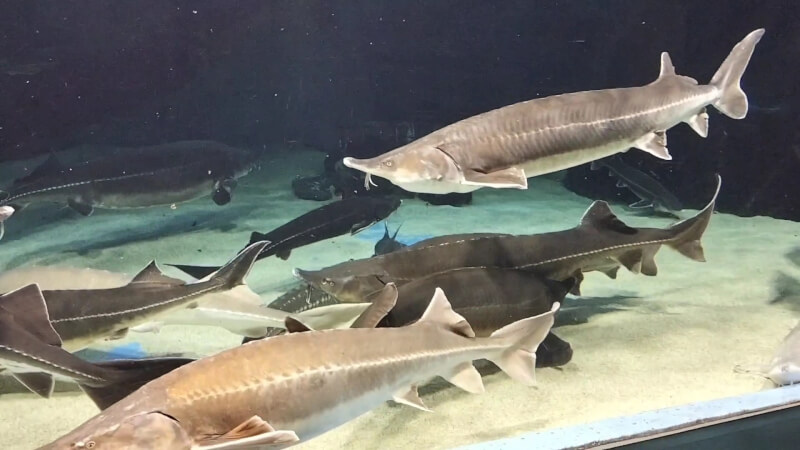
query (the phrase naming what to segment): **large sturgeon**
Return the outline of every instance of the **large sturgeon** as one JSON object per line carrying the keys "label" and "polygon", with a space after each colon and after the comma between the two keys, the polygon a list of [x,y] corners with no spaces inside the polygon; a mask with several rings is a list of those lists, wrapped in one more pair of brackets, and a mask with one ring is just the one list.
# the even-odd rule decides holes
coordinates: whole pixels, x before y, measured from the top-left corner
{"label": "large sturgeon", "polygon": [[572,292],[578,294],[583,271],[600,271],[614,278],[619,267],[623,266],[633,272],[653,276],[658,272],[654,257],[663,244],[696,261],[705,261],[700,240],[710,221],[721,184],[719,176],[714,196],[704,209],[694,216],[664,229],[630,227],[615,216],[605,201],[595,201],[585,212],[578,226],[568,230],[530,235],[510,235],[483,233],[435,237],[391,253],[360,260],[347,261],[316,271],[294,270],[295,276],[345,302],[360,302],[388,282],[393,282],[399,285],[440,272],[469,267],[482,267],[526,270],[548,279],[562,281],[575,277],[578,282]]}
{"label": "large sturgeon", "polygon": [[64,347],[71,351],[78,350],[99,339],[121,337],[132,327],[149,322],[162,315],[200,303],[211,294],[228,291],[245,285],[245,280],[258,254],[268,242],[260,242],[251,245],[222,268],[206,279],[191,283],[164,276],[153,261],[125,286],[103,289],[81,289],[47,290],[43,292],[47,305],[50,320],[61,339]]}
{"label": "large sturgeon", "polygon": [[75,163],[63,162],[53,155],[25,176],[14,181],[12,185],[6,188],[0,201],[0,205],[13,205],[18,209],[34,202],[51,202],[65,204],[83,215],[90,215],[95,208],[107,209],[134,208],[173,204],[188,201],[210,193],[214,202],[219,205],[228,204],[237,179],[251,171],[255,162],[255,154],[212,141],[183,141],[146,147],[120,149],[112,154]]}
{"label": "large sturgeon", "polygon": [[528,385],[534,384],[535,350],[553,324],[558,303],[547,313],[510,324],[486,338],[478,338],[463,317],[454,313],[442,290],[437,290],[422,318],[415,324],[399,328],[361,328],[288,334],[250,343],[186,365],[150,383],[51,444],[44,449],[136,449],[167,448],[180,450],[263,448],[272,445],[289,445],[310,439],[361,415],[390,399],[427,411],[417,392],[417,385],[437,375],[470,392],[478,393],[484,390],[481,377],[471,363],[474,359],[490,359],[514,379]]}
{"label": "large sturgeon", "polygon": [[473,191],[483,187],[527,189],[527,178],[572,167],[628,150],[632,146],[665,160],[672,159],[666,147],[666,130],[682,122],[689,124],[700,136],[706,137],[708,128],[706,106],[711,105],[730,118],[743,119],[748,111],[748,101],[739,81],[764,30],[759,29],[752,32],[736,45],[707,85],[700,85],[693,78],[677,75],[668,54],[662,52],[660,74],[657,80],[645,86],[580,92],[535,99],[507,106],[456,122],[397,149],[371,159],[343,158],[344,165],[367,173],[365,183],[368,187],[372,176],[379,176],[408,191],[436,194]]}

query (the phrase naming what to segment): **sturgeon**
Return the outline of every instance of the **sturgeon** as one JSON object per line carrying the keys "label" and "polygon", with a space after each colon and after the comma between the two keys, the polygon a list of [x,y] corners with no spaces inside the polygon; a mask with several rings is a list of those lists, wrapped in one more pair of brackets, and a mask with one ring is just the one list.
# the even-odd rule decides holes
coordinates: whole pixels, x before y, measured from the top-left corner
{"label": "sturgeon", "polygon": [[86,217],[96,208],[107,209],[136,208],[174,204],[191,200],[210,193],[214,202],[219,205],[228,204],[237,179],[249,173],[255,165],[255,154],[211,141],[182,141],[173,143],[146,147],[120,149],[114,154],[73,164],[64,162],[52,155],[27,175],[14,181],[10,187],[4,189],[0,205],[11,205],[19,209],[35,202],[45,202],[65,204]]}
{"label": "sturgeon", "polygon": [[63,346],[71,351],[79,350],[100,339],[121,338],[126,334],[129,328],[149,322],[164,314],[200,303],[210,294],[227,291],[245,285],[245,280],[258,254],[268,242],[261,242],[252,245],[207,279],[192,283],[187,283],[164,275],[153,261],[124,286],[102,289],[80,289],[48,290],[43,292],[47,305],[50,321],[61,339]]}
{"label": "sturgeon", "polygon": [[[388,312],[377,326],[399,327],[413,323],[422,316],[432,294],[437,287],[448,293],[454,311],[464,317],[478,336],[485,337],[504,326],[521,319],[538,315],[549,311],[554,303],[562,303],[576,281],[572,279],[561,282],[540,278],[535,274],[522,270],[477,267],[457,269],[427,276],[399,286],[397,304]],[[560,366],[570,362],[573,353],[570,345],[551,331],[536,351],[536,367]],[[374,304],[380,300],[382,291],[375,295],[371,295],[366,299]]]}
{"label": "sturgeon", "polygon": [[[274,327],[283,328],[287,316],[293,315],[303,322],[316,329],[339,328],[349,326],[367,306],[366,304],[330,304],[307,311],[302,309],[283,311],[264,305],[260,296],[243,284],[229,290],[224,290],[208,293],[186,307],[158,315],[150,322],[131,327],[129,331],[142,332],[154,332],[166,325],[193,325],[221,327],[232,333],[249,338],[262,338]],[[132,281],[129,275],[96,269],[53,266],[16,269],[0,274],[0,292],[10,292],[26,285],[36,283],[44,292],[58,290],[92,290],[124,287]],[[184,284],[183,280],[173,279],[176,285]],[[170,278],[164,276],[165,281]]]}
{"label": "sturgeon", "polygon": [[343,165],[366,173],[365,185],[370,186],[372,176],[381,177],[408,191],[434,194],[471,192],[483,187],[527,189],[527,178],[565,169],[636,148],[664,160],[672,159],[666,145],[666,130],[683,121],[704,138],[708,131],[707,105],[711,105],[730,118],[743,119],[748,112],[748,100],[739,83],[756,45],[764,33],[762,28],[750,33],[734,47],[707,85],[701,85],[693,78],[677,75],[668,53],[662,53],[659,78],[646,86],[569,93],[513,104],[456,122],[397,149],[370,159],[344,158]]}
{"label": "sturgeon", "polygon": [[28,389],[45,398],[52,394],[54,386],[54,377],[73,381],[85,388],[90,386],[106,388],[102,394],[105,402],[118,400],[147,382],[191,361],[184,358],[159,358],[139,360],[120,360],[101,363],[91,363],[73,355],[61,348],[61,340],[49,320],[46,304],[38,285],[32,284],[0,296],[0,364]]}
{"label": "sturgeon", "polygon": [[[263,250],[258,259],[269,257],[274,255],[283,260],[287,260],[294,249],[348,233],[353,235],[386,218],[402,204],[399,199],[391,197],[370,197],[354,197],[336,201],[310,211],[265,234],[253,232],[248,245],[260,241],[270,241],[269,245]],[[215,266],[203,266],[170,264],[174,267],[196,278],[202,278],[220,268]]]}
{"label": "sturgeon", "polygon": [[568,230],[530,235],[516,235],[485,233],[439,236],[388,254],[360,260],[347,261],[316,271],[294,270],[295,276],[345,302],[359,302],[389,282],[401,285],[432,274],[471,267],[518,269],[531,272],[543,278],[559,281],[576,278],[577,282],[571,293],[578,295],[583,272],[600,271],[614,279],[619,268],[623,266],[632,272],[652,276],[658,273],[655,256],[663,244],[700,263],[705,261],[701,239],[710,221],[721,185],[721,178],[717,176],[716,191],[708,204],[694,216],[664,229],[650,228],[633,228],[621,221],[604,201],[596,201],[586,210],[578,226]]}
{"label": "sturgeon", "polygon": [[514,379],[528,385],[534,385],[535,350],[552,326],[558,303],[547,313],[510,324],[486,338],[478,338],[464,318],[454,312],[443,292],[438,288],[422,318],[413,325],[399,328],[361,328],[293,333],[252,342],[188,364],[148,384],[43,449],[91,448],[96,450],[126,448],[215,449],[263,448],[272,445],[290,445],[313,438],[369,411],[389,399],[423,410],[428,410],[417,393],[417,386],[438,374],[468,392],[479,393],[485,391],[480,375],[472,364],[474,359],[490,359]]}

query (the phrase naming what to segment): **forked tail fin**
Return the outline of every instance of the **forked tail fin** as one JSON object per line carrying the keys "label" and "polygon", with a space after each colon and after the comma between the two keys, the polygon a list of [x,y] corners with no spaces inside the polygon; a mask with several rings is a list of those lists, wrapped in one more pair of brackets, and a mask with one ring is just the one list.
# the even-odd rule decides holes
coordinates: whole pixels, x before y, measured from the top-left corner
{"label": "forked tail fin", "polygon": [[214,273],[208,276],[209,279],[213,279],[222,280],[226,286],[233,288],[240,285],[245,284],[244,280],[261,252],[271,242],[267,241],[262,241],[250,245],[243,250],[233,259]]}
{"label": "forked tail fin", "polygon": [[675,238],[666,244],[685,256],[696,261],[704,262],[705,260],[701,239],[710,221],[721,186],[721,177],[717,174],[717,185],[715,193],[709,203],[695,216],[679,222],[671,226],[670,229],[674,234]]}
{"label": "forked tail fin", "polygon": [[755,46],[764,34],[765,29],[759,29],[750,33],[734,47],[712,78],[709,84],[721,90],[721,97],[712,105],[724,114],[735,119],[741,119],[746,116],[748,109],[748,100],[740,85],[740,81],[753,53]]}
{"label": "forked tail fin", "polygon": [[94,363],[108,372],[104,376],[110,383],[94,386],[80,384],[81,388],[99,408],[103,410],[132,393],[147,383],[195,360],[190,358],[170,357],[163,358],[152,358],[132,360],[114,360]]}
{"label": "forked tail fin", "polygon": [[535,385],[536,350],[548,334],[554,323],[554,315],[561,303],[555,302],[550,311],[537,316],[520,320],[504,327],[491,334],[491,338],[507,340],[509,345],[501,354],[488,358],[512,378],[527,385]]}

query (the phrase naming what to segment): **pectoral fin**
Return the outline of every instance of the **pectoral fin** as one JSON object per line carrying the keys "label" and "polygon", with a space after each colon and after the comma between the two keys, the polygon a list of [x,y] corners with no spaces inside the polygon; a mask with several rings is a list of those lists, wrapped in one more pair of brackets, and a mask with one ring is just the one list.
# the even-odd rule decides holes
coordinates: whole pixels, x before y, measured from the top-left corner
{"label": "pectoral fin", "polygon": [[383,319],[394,307],[397,301],[398,295],[397,286],[393,283],[388,283],[372,301],[372,302],[354,322],[351,326],[353,328],[376,328]]}
{"label": "pectoral fin", "polygon": [[671,160],[672,158],[667,148],[666,131],[657,131],[648,133],[636,141],[633,145],[636,148],[645,151],[658,158],[665,160]]}
{"label": "pectoral fin", "polygon": [[509,168],[487,173],[483,173],[471,170],[467,170],[463,172],[464,179],[463,184],[468,185],[474,185],[497,188],[506,188],[527,189],[527,179],[524,170],[516,167]]}
{"label": "pectoral fin", "polygon": [[299,438],[294,431],[286,430],[276,430],[257,415],[252,417],[228,432],[220,436],[203,440],[199,442],[197,448],[204,450],[228,450],[262,448],[260,446],[279,445],[288,444],[298,442]]}

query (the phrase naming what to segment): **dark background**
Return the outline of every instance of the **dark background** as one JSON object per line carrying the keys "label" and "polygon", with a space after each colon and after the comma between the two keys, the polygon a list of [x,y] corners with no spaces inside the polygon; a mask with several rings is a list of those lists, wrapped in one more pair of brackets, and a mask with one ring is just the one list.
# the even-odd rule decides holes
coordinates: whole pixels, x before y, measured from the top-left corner
{"label": "dark background", "polygon": [[[209,1],[2,1],[0,19],[0,161],[27,157],[83,144],[144,145],[187,139],[212,139],[236,146],[257,148],[294,140],[326,151],[336,148],[343,132],[373,121],[418,121],[434,128],[483,111],[532,98],[565,92],[646,84],[657,77],[660,51],[669,51],[678,72],[706,83],[735,43],[755,28],[767,28],[744,77],[743,86],[752,104],[747,118],[738,122],[711,111],[710,134],[704,141],[683,124],[669,131],[669,147],[674,159],[669,165],[633,149],[624,160],[654,174],[690,207],[698,207],[707,199],[716,171],[725,180],[718,209],[743,215],[759,214],[800,220],[800,123],[798,119],[798,69],[800,65],[800,2],[788,0],[733,1],[729,0],[434,1],[372,0],[314,1]],[[569,170],[565,185],[577,192],[595,198],[619,195],[612,178],[583,167]]]}

